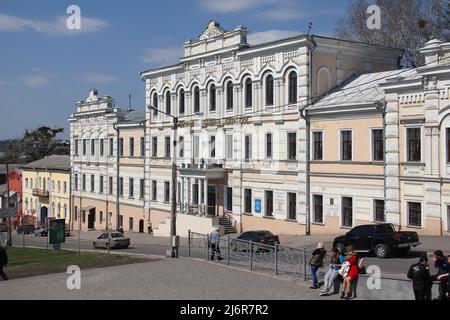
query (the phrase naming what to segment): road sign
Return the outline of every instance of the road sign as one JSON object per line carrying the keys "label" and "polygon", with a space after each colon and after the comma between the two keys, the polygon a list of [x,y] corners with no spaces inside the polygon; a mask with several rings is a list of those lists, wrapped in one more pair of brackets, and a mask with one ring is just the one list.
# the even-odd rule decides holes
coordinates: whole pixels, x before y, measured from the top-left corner
{"label": "road sign", "polygon": [[18,215],[17,210],[15,207],[10,207],[12,208],[6,208],[0,209],[0,218],[16,217]]}
{"label": "road sign", "polygon": [[48,221],[48,243],[51,244],[56,244],[65,243],[65,219],[51,219],[49,220]]}

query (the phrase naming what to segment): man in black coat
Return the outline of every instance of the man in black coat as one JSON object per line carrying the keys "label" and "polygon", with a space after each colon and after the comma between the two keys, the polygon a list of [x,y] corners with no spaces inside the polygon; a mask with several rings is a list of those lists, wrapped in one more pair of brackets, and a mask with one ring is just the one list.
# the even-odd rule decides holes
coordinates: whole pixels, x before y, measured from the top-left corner
{"label": "man in black coat", "polygon": [[8,276],[4,273],[4,267],[7,265],[8,261],[8,257],[5,249],[0,245],[0,275],[3,279],[4,280],[8,280]]}
{"label": "man in black coat", "polygon": [[425,256],[420,258],[418,263],[411,265],[411,266],[407,274],[408,278],[413,280],[413,288],[416,300],[431,300],[431,289],[432,281],[428,264],[428,258]]}

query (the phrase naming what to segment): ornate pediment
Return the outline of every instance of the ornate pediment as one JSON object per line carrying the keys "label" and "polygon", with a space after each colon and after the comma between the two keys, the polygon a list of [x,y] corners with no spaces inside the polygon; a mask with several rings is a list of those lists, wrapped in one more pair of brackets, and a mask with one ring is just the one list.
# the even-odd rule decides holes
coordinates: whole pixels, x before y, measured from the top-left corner
{"label": "ornate pediment", "polygon": [[210,21],[207,28],[202,34],[199,38],[199,40],[204,40],[214,38],[223,35],[226,31],[220,27],[220,24],[215,21]]}

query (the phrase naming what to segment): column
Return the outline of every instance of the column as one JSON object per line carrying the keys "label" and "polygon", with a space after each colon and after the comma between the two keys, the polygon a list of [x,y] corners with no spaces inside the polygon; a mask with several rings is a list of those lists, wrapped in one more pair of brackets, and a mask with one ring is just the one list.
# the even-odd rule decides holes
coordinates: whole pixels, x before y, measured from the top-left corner
{"label": "column", "polygon": [[197,185],[197,191],[198,189],[197,196],[197,201],[199,214],[203,213],[202,212],[201,207],[201,197],[200,182],[201,180],[200,179],[196,179]]}
{"label": "column", "polygon": [[184,196],[185,198],[185,192],[184,188],[185,178],[183,177],[181,177],[181,181],[180,196],[179,203],[180,201],[180,209],[181,213],[185,213],[185,201]]}
{"label": "column", "polygon": [[204,203],[205,213],[203,214],[207,215],[208,213],[208,200],[207,202],[208,194],[208,181],[206,178],[203,181],[203,185],[204,199]]}

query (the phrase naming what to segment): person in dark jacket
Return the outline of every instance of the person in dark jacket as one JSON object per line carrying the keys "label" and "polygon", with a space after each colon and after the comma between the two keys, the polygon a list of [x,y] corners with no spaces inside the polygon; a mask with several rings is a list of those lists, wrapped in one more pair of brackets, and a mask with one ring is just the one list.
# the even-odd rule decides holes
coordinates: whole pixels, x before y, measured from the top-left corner
{"label": "person in dark jacket", "polygon": [[431,300],[431,289],[432,281],[429,268],[428,261],[428,257],[424,256],[420,258],[418,263],[411,265],[411,266],[406,276],[413,281],[413,289],[416,300]]}
{"label": "person in dark jacket", "polygon": [[320,286],[319,285],[317,277],[317,272],[319,268],[323,267],[323,260],[326,254],[323,243],[319,242],[316,250],[313,251],[311,260],[310,261],[311,272],[313,284],[310,288],[312,289],[316,289]]}
{"label": "person in dark jacket", "polygon": [[444,256],[443,252],[441,250],[437,250],[434,252],[433,259],[437,271],[436,275],[432,276],[432,281],[439,281],[439,295],[438,300],[446,300],[447,283],[449,275],[450,269],[450,265],[448,261],[448,258]]}
{"label": "person in dark jacket", "polygon": [[8,276],[4,273],[4,268],[8,263],[8,258],[6,250],[2,247],[1,242],[0,245],[0,275],[3,279],[4,280],[8,280]]}

